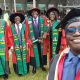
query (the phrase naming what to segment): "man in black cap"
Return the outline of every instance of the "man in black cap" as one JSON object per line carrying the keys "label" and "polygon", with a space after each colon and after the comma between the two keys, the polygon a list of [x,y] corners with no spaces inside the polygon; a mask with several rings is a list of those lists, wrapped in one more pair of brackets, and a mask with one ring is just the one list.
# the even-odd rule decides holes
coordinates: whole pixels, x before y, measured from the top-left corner
{"label": "man in black cap", "polygon": [[32,72],[35,73],[36,71],[36,67],[40,67],[39,66],[41,67],[43,71],[45,71],[44,64],[45,66],[47,61],[47,57],[43,52],[43,38],[44,30],[43,32],[44,26],[44,19],[40,17],[40,11],[38,8],[34,8],[29,11],[29,16],[32,16],[28,18],[29,22],[28,20],[30,28],[30,40],[31,38],[33,45],[32,43],[34,55],[31,59],[31,64],[33,65],[33,69]]}
{"label": "man in black cap", "polygon": [[61,28],[65,30],[66,39],[68,47],[69,48],[66,48],[59,56],[59,54],[53,59],[52,60],[50,64],[49,72],[47,78],[47,80],[80,80],[80,9],[75,8],[71,10],[64,18],[59,24],[56,28],[58,29]]}
{"label": "man in black cap", "polygon": [[52,7],[48,9],[46,13],[48,20],[47,21],[47,25],[48,29],[47,27],[48,30],[47,30],[49,34],[49,38],[48,36],[49,40],[49,44],[47,45],[50,45],[50,51],[49,56],[50,54],[50,61],[53,56],[54,58],[56,54],[56,50],[58,38],[58,31],[59,30],[55,29],[59,22],[58,19],[59,14],[59,10],[57,8],[53,7]]}

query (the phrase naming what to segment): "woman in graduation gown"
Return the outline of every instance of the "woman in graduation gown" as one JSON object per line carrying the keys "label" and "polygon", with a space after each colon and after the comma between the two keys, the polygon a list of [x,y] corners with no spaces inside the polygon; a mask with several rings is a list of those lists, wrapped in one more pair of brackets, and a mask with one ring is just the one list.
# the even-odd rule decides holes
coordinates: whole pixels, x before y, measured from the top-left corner
{"label": "woman in graduation gown", "polygon": [[0,7],[0,76],[3,76],[4,80],[7,80],[9,72],[9,55],[8,51],[9,51],[11,45],[10,36],[10,28],[7,23],[7,22],[4,21],[4,19],[2,19],[2,10]]}
{"label": "woman in graduation gown", "polygon": [[[46,13],[47,17],[47,21],[46,19],[47,25],[46,23],[47,27],[48,38],[46,39],[49,39],[45,41],[48,41],[49,51],[49,59],[50,61],[53,56],[54,58],[56,54],[56,50],[58,39],[58,31],[59,30],[55,29],[59,22],[58,19],[59,12],[58,9],[57,9],[53,7],[52,7],[48,9]],[[46,42],[45,43],[46,45]]]}
{"label": "woman in graduation gown", "polygon": [[11,36],[10,34],[12,43],[13,46],[11,46],[12,56],[13,66],[15,73],[21,76],[22,75],[26,75],[28,71],[27,66],[28,68],[27,60],[28,62],[27,58],[28,60],[27,56],[28,58],[27,49],[27,27],[26,27],[28,22],[23,20],[25,20],[25,19],[24,15],[21,13],[14,13],[10,15],[10,21],[12,22],[11,27]]}

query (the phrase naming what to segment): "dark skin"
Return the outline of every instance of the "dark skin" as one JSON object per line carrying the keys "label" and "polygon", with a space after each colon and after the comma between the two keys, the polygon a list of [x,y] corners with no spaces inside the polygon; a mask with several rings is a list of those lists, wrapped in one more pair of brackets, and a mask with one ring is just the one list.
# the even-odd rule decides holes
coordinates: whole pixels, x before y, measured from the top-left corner
{"label": "dark skin", "polygon": [[[20,23],[21,19],[19,16],[16,16],[14,19],[15,23],[18,25]],[[11,49],[12,53],[14,50],[15,49]],[[22,50],[22,46],[20,46],[21,51]]]}
{"label": "dark skin", "polygon": [[[52,25],[55,21],[56,19],[55,11],[51,11],[49,14],[49,19]],[[44,36],[44,38],[48,37],[46,36],[49,35],[49,33],[45,33]]]}
{"label": "dark skin", "polygon": [[51,13],[50,11],[49,17],[52,23],[55,21],[56,17],[55,12],[53,10]]}
{"label": "dark skin", "polygon": [[[76,30],[76,32],[72,34],[66,34],[66,37],[67,43],[69,46],[73,54],[77,56],[78,55],[80,54],[80,40],[79,42],[80,38],[80,32]],[[79,28],[80,26],[80,25],[78,26],[70,26],[67,28],[72,27]],[[75,41],[76,39],[76,43]]]}
{"label": "dark skin", "polygon": [[16,16],[14,19],[15,23],[18,24],[19,24],[21,20],[19,16]]}
{"label": "dark skin", "polygon": [[[49,19],[53,25],[54,21],[55,23],[56,18],[55,11],[51,11],[49,14]],[[49,33],[47,34],[46,32],[43,36],[44,36],[45,39]]]}
{"label": "dark skin", "polygon": [[[35,18],[39,17],[39,15],[37,11],[33,11],[32,14],[33,18],[37,19]],[[43,42],[40,38],[39,41],[40,43],[44,43]]]}

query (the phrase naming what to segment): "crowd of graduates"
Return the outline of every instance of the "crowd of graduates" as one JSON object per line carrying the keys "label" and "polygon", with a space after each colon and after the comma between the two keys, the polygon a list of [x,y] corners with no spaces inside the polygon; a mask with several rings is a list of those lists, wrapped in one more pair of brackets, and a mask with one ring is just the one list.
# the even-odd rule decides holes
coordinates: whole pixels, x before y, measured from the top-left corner
{"label": "crowd of graduates", "polygon": [[[67,46],[65,37],[65,33],[64,29],[62,30],[61,28],[57,29],[56,28],[56,27],[60,21],[59,18],[59,10],[53,6],[46,11],[45,15],[41,15],[41,11],[37,8],[34,8],[28,11],[28,15],[26,18],[25,15],[23,13],[19,12],[14,12],[10,14],[8,19],[6,21],[6,18],[8,17],[4,16],[5,19],[3,19],[2,9],[0,9],[0,18],[1,16],[0,23],[0,75],[3,76],[4,80],[7,80],[10,71],[9,64],[9,58],[11,55],[12,57],[13,68],[15,73],[15,74],[19,76],[23,76],[29,73],[29,68],[31,64],[32,68],[32,73],[35,74],[39,67],[43,70],[41,71],[46,71],[46,67],[45,67],[47,64],[47,56],[48,58],[48,62],[50,62],[52,58],[53,58],[58,54],[64,50]],[[9,57],[9,50],[11,50],[11,54],[12,53]]]}

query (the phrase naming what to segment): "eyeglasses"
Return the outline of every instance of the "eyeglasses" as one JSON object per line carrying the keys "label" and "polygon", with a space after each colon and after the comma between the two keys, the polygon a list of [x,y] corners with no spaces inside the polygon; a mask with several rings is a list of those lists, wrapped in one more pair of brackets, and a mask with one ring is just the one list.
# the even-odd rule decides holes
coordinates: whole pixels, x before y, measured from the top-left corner
{"label": "eyeglasses", "polygon": [[80,27],[78,28],[65,28],[65,33],[68,34],[73,34],[77,31],[80,32]]}

